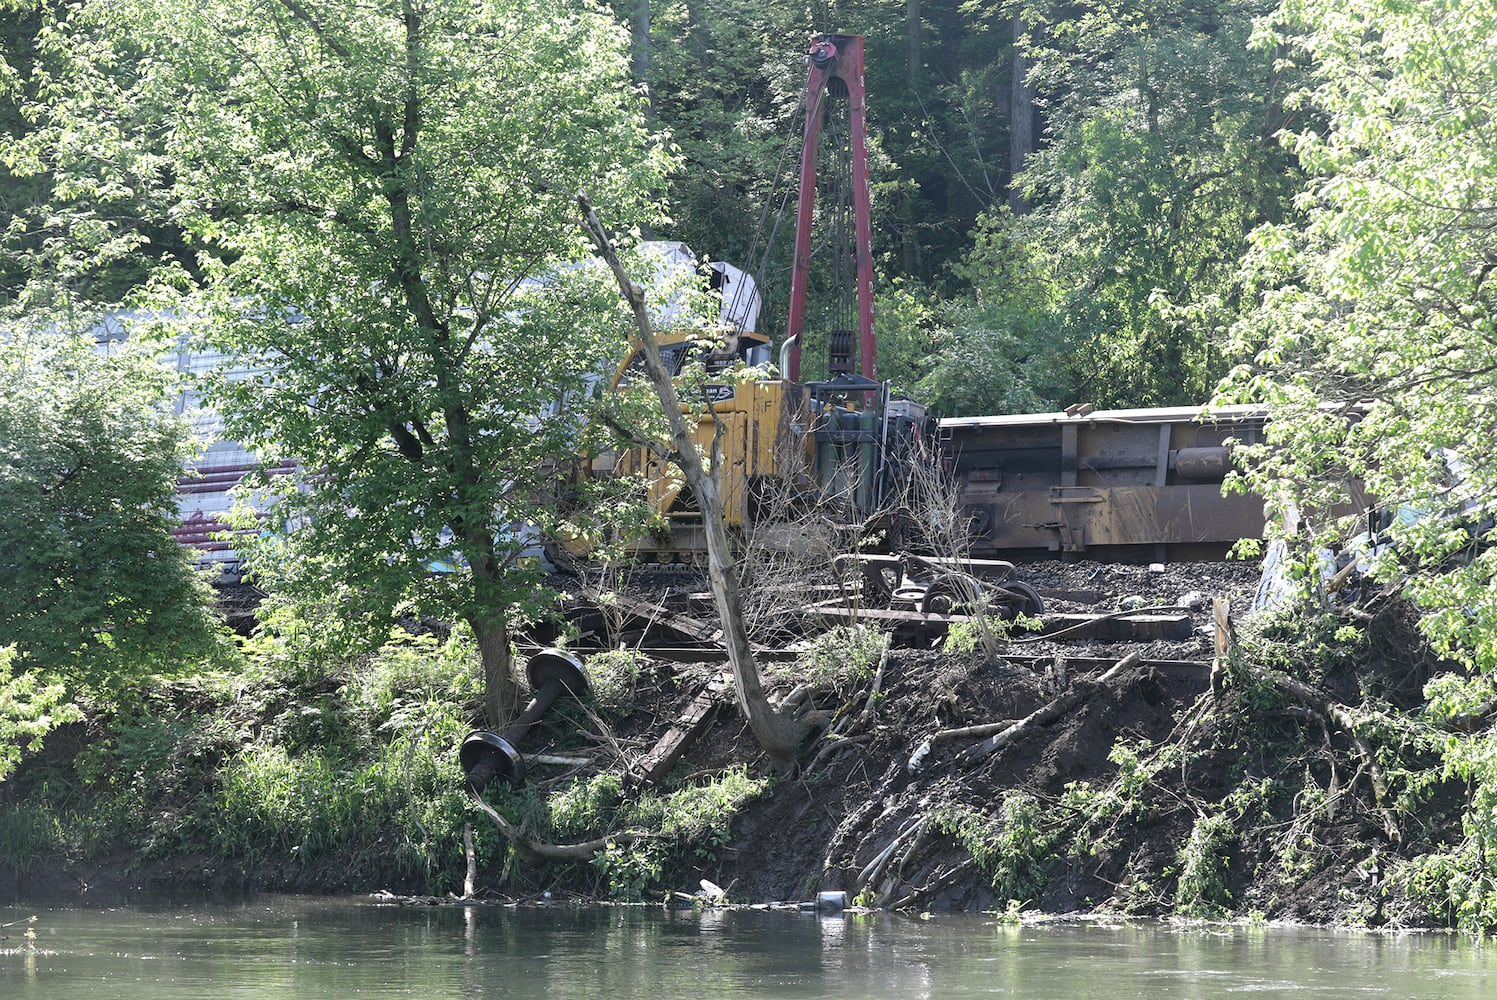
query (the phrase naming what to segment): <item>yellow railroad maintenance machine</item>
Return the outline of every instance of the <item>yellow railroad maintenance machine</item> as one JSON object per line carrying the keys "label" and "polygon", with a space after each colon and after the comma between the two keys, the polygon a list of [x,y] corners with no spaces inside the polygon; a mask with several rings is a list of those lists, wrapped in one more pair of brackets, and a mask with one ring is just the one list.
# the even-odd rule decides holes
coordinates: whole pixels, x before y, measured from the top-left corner
{"label": "yellow railroad maintenance machine", "polygon": [[[694,440],[706,454],[716,443],[727,522],[735,529],[815,503],[833,523],[858,526],[880,521],[891,549],[907,539],[898,517],[911,513],[905,500],[911,479],[939,483],[956,494],[969,557],[1010,559],[1055,554],[1147,559],[1220,557],[1237,540],[1263,533],[1262,501],[1250,496],[1222,497],[1221,483],[1230,466],[1230,440],[1259,441],[1264,420],[1258,410],[1234,409],[1205,422],[1193,408],[1099,411],[1077,406],[1065,412],[933,420],[919,403],[891,396],[889,384],[877,380],[862,38],[848,34],[815,38],[809,53],[791,286],[784,342],[778,356],[779,377],[743,377],[770,360],[771,340],[757,330],[758,294],[752,278],[735,268],[714,264],[713,283],[723,296],[724,343],[708,344],[689,331],[661,331],[663,360],[678,373],[694,357],[708,372]],[[675,467],[657,454],[639,448],[593,462],[589,475],[639,475],[660,523],[633,547],[640,558],[662,562],[688,561],[705,549],[700,513]],[[818,274],[829,377],[823,381],[800,382],[813,257],[828,264],[831,275]],[[638,341],[614,377],[615,386],[643,368]],[[827,237],[813,245],[813,221]],[[739,377],[711,378],[736,369]]]}

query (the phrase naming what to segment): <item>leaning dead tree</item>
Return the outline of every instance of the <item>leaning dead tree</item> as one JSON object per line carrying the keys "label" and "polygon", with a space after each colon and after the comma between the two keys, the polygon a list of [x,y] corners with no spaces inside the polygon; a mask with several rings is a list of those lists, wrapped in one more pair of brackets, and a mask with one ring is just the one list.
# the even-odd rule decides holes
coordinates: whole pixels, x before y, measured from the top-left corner
{"label": "leaning dead tree", "polygon": [[708,557],[707,570],[734,679],[737,701],[753,734],[777,770],[788,769],[806,736],[819,724],[816,714],[794,710],[779,711],[768,701],[746,627],[739,576],[726,523],[717,478],[709,471],[693,438],[694,429],[682,407],[671,373],[663,362],[642,288],[629,278],[586,193],[577,194],[585,230],[612,271],[631,310],[642,344],[646,374],[661,404],[670,435],[669,457],[680,469],[701,510]]}

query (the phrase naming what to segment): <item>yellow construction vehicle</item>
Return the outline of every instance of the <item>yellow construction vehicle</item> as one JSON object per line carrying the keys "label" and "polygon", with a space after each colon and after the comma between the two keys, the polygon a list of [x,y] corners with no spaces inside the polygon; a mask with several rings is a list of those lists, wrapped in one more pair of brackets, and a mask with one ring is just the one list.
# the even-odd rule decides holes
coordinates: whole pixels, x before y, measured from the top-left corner
{"label": "yellow construction vehicle", "polygon": [[[864,111],[862,38],[839,35],[816,38],[810,51],[793,271],[785,340],[776,377],[769,374],[770,337],[756,331],[759,295],[752,277],[728,265],[711,264],[712,283],[723,298],[721,335],[672,328],[669,322],[659,323],[663,360],[678,376],[695,360],[706,373],[705,380],[684,390],[694,397],[686,404],[697,416],[695,440],[704,453],[721,456],[716,468],[728,526],[742,530],[767,510],[811,500],[826,504],[846,523],[860,523],[880,510],[896,479],[902,447],[924,431],[925,409],[902,399],[891,405],[889,385],[875,380],[870,215]],[[675,466],[658,453],[638,448],[593,459],[588,476],[641,476],[659,524],[633,548],[640,555],[663,562],[686,561],[705,549],[700,513]],[[856,245],[828,245],[825,256],[848,264],[834,283],[846,308],[831,308],[827,382],[799,382],[801,334],[806,319],[818,168],[835,188],[824,192],[823,222],[834,237]],[[612,380],[616,388],[642,372],[642,345],[636,340]],[[826,215],[841,212],[849,218],[827,224]]]}
{"label": "yellow construction vehicle", "polygon": [[[920,545],[917,511],[899,509],[909,482],[948,483],[958,510],[947,519],[961,522],[969,556],[983,558],[1112,552],[1127,558],[1164,559],[1170,552],[1210,559],[1238,540],[1263,533],[1261,499],[1220,495],[1232,440],[1259,441],[1264,417],[1257,409],[1222,410],[1206,421],[1194,409],[1097,411],[1084,404],[1056,413],[931,420],[920,404],[894,397],[876,375],[870,209],[865,134],[862,40],[855,35],[824,35],[814,40],[809,55],[793,264],[778,374],[769,374],[770,339],[757,331],[758,295],[751,278],[735,268],[713,264],[713,282],[723,292],[723,339],[658,323],[668,364],[680,374],[694,358],[707,374],[681,383],[697,419],[695,441],[705,454],[721,455],[717,468],[729,526],[744,530],[766,515],[817,505],[832,523],[865,527],[887,520],[886,546]],[[706,549],[701,514],[675,466],[658,453],[637,449],[595,459],[588,474],[641,476],[658,523],[632,548],[644,559],[687,562]],[[827,380],[800,382],[802,344],[812,316],[820,317]],[[830,266],[821,299],[809,306],[813,259]],[[617,387],[642,368],[638,342],[613,377]],[[940,472],[921,477],[936,462]]]}

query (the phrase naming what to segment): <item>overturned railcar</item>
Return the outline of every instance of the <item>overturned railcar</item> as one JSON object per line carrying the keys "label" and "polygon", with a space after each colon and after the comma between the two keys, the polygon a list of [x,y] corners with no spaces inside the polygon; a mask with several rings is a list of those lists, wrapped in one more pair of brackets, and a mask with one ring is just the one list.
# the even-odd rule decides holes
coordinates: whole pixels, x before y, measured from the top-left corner
{"label": "overturned railcar", "polygon": [[1261,442],[1265,419],[1262,409],[1231,406],[1205,415],[1197,408],[1124,409],[943,419],[940,424],[943,457],[970,525],[973,556],[1012,559],[1050,554],[1116,559],[1217,559],[1240,539],[1262,537],[1265,522],[1262,500],[1250,494],[1222,494],[1222,483],[1231,467],[1231,442]]}

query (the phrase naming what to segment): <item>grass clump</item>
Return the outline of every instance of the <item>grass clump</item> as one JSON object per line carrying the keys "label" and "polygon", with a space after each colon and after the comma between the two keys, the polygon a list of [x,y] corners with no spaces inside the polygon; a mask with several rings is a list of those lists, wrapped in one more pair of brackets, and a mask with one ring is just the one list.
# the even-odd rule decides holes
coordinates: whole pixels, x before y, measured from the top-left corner
{"label": "grass clump", "polygon": [[889,639],[881,630],[863,624],[836,625],[813,637],[798,657],[795,666],[796,680],[814,689],[831,690],[846,697],[856,687],[871,682]]}
{"label": "grass clump", "polygon": [[614,844],[598,854],[594,863],[611,897],[625,901],[637,901],[666,884],[684,864],[715,861],[718,852],[729,843],[732,818],[745,804],[762,794],[770,786],[768,778],[751,778],[744,767],[734,767],[713,778],[664,794],[648,793],[618,812],[619,827],[644,831],[649,835],[633,842]]}
{"label": "grass clump", "polygon": [[616,713],[624,713],[632,702],[647,661],[646,657],[635,649],[618,649],[592,654],[586,660],[586,676],[596,704],[603,710]]}

